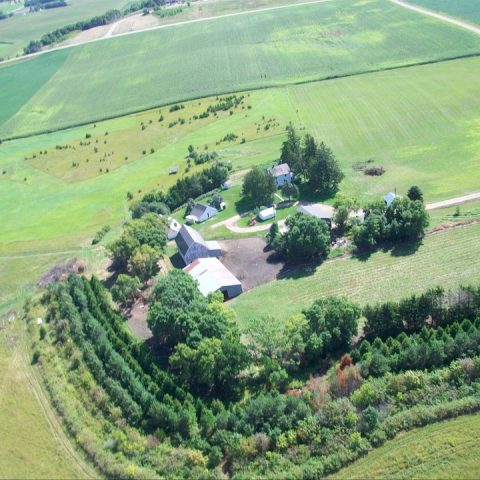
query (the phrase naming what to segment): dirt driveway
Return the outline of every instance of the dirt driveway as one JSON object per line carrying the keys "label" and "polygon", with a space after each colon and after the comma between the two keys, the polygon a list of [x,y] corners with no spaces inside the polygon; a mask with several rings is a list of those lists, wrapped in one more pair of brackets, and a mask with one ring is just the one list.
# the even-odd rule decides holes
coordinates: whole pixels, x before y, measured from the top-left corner
{"label": "dirt driveway", "polygon": [[223,253],[221,259],[222,263],[241,281],[244,291],[249,290],[261,284],[266,283],[275,279],[281,274],[284,268],[284,262],[276,257],[272,251],[267,249],[266,242],[261,238],[245,238],[241,239],[220,241]]}

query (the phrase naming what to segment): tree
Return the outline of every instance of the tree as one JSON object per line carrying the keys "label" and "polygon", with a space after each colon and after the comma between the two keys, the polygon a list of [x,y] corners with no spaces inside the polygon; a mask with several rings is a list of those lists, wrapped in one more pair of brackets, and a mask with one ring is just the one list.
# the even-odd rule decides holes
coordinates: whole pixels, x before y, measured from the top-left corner
{"label": "tree", "polygon": [[297,199],[299,196],[299,189],[297,185],[293,183],[287,182],[282,186],[281,191],[281,192],[284,197],[288,197],[289,200],[293,198],[293,199]]}
{"label": "tree", "polygon": [[127,269],[128,261],[136,248],[140,246],[140,242],[135,238],[129,235],[123,234],[120,238],[114,241],[107,246],[112,258],[113,263],[118,269],[123,270]]}
{"label": "tree", "polygon": [[120,274],[111,290],[113,300],[123,304],[127,304],[132,301],[141,287],[141,282],[138,278],[123,274]]}
{"label": "tree", "polygon": [[280,159],[280,163],[287,163],[294,174],[299,174],[303,173],[303,167],[301,147],[300,137],[297,134],[292,124],[290,122],[286,128],[287,134],[287,138],[282,145]]}
{"label": "tree", "polygon": [[415,240],[424,236],[425,229],[429,223],[429,216],[424,204],[419,200],[412,201],[407,198],[399,198],[397,197],[387,209],[385,216],[388,224],[389,232],[389,239],[393,242]]}
{"label": "tree", "polygon": [[137,220],[134,220],[126,224],[124,230],[124,234],[129,235],[138,240],[141,245],[147,245],[160,251],[165,248],[167,241],[166,233],[167,225],[165,219],[154,213],[147,213]]}
{"label": "tree", "polygon": [[128,262],[128,270],[131,275],[136,276],[143,281],[146,281],[158,273],[159,269],[157,262],[159,255],[158,250],[147,244],[144,244],[137,248],[133,253]]}
{"label": "tree", "polygon": [[282,236],[279,247],[281,252],[287,257],[289,261],[298,262],[309,261],[315,259],[325,259],[329,253],[330,247],[330,234],[328,226],[324,221],[313,216],[297,213],[286,220],[287,231]]}
{"label": "tree", "polygon": [[337,230],[341,235],[346,230],[348,218],[349,218],[349,211],[347,207],[342,205],[337,208],[334,217],[334,222]]}
{"label": "tree", "polygon": [[256,206],[269,204],[273,200],[273,196],[276,190],[276,182],[272,175],[265,172],[258,167],[254,167],[245,175],[243,183],[242,195],[248,198]]}
{"label": "tree", "polygon": [[328,297],[314,302],[312,306],[304,310],[303,313],[308,323],[306,339],[306,353],[311,359],[341,349],[346,349],[350,346],[353,336],[357,334],[358,326],[358,321],[361,314],[361,310],[359,306],[344,297]]}
{"label": "tree", "polygon": [[343,180],[344,176],[332,151],[325,143],[321,142],[317,148],[314,156],[311,158],[306,166],[306,177],[311,188],[323,195],[329,195],[335,192],[338,188],[339,183]]}
{"label": "tree", "polygon": [[278,248],[278,242],[281,237],[279,227],[277,222],[273,222],[271,226],[267,235],[267,240],[270,246],[275,250]]}
{"label": "tree", "polygon": [[387,222],[385,217],[383,214],[375,213],[366,216],[365,223],[354,230],[353,241],[356,247],[361,250],[370,250],[376,247],[380,243],[385,240],[387,229]]}
{"label": "tree", "polygon": [[222,337],[232,324],[232,311],[228,309],[219,301],[217,296],[210,296],[207,300],[198,290],[196,281],[188,274],[180,270],[174,270],[159,280],[152,293],[150,307],[147,320],[149,326],[160,344],[172,349],[179,343],[184,343],[193,348],[197,346],[203,338]]}
{"label": "tree", "polygon": [[248,352],[241,342],[238,332],[230,330],[221,338],[204,338],[195,349],[183,344],[178,344],[169,360],[171,368],[182,382],[198,393],[209,395],[213,393],[231,397],[236,396],[242,392],[241,383],[238,378],[240,372],[246,368],[249,362]]}
{"label": "tree", "polygon": [[413,184],[408,191],[407,195],[409,199],[413,201],[418,200],[423,201],[423,194],[421,190],[418,186],[414,185]]}
{"label": "tree", "polygon": [[210,201],[210,205],[220,211],[221,205],[224,200],[222,196],[218,194],[214,194],[211,199]]}

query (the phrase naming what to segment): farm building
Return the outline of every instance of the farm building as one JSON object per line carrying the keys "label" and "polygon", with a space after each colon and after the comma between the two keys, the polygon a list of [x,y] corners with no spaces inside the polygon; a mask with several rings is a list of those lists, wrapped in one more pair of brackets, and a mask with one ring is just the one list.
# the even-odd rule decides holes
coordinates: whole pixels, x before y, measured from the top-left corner
{"label": "farm building", "polygon": [[390,206],[396,198],[400,198],[402,197],[396,194],[397,193],[389,192],[388,194],[384,196],[384,200],[387,206]]}
{"label": "farm building", "polygon": [[224,295],[225,299],[230,299],[242,293],[242,286],[240,281],[216,258],[199,258],[183,269],[198,282],[198,287],[201,293],[206,296],[210,293],[221,291]]}
{"label": "farm building", "polygon": [[273,166],[266,171],[271,174],[275,179],[277,187],[281,187],[286,183],[291,183],[293,180],[293,174],[290,169],[289,165],[286,163],[281,164]]}
{"label": "farm building", "polygon": [[310,215],[323,220],[331,226],[331,225],[335,210],[334,208],[328,205],[324,204],[310,204],[306,205],[300,205],[298,208],[299,212],[303,213],[307,215]]}
{"label": "farm building", "polygon": [[221,248],[217,241],[205,241],[199,232],[186,225],[183,225],[175,239],[179,252],[186,265],[200,258],[217,257],[221,256]]}
{"label": "farm building", "polygon": [[258,214],[258,218],[262,221],[265,221],[274,218],[276,214],[275,209],[272,207],[270,207],[259,212]]}
{"label": "farm building", "polygon": [[198,203],[194,207],[188,216],[189,218],[193,219],[195,223],[201,223],[212,217],[216,216],[218,214],[218,210],[216,208]]}
{"label": "farm building", "polygon": [[179,170],[179,166],[175,165],[177,166],[172,166],[169,170],[169,174],[172,175],[177,174]]}
{"label": "farm building", "polygon": [[228,180],[224,182],[222,186],[222,189],[227,190],[233,187],[234,184],[232,180]]}

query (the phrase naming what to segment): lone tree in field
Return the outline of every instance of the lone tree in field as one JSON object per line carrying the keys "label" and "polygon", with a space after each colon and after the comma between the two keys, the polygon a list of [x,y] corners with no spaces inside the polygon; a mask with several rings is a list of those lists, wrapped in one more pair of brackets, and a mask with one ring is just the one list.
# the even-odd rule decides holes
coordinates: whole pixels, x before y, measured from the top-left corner
{"label": "lone tree in field", "polygon": [[409,199],[413,201],[418,200],[423,201],[423,193],[419,187],[415,185],[412,185],[408,191],[407,195]]}
{"label": "lone tree in field", "polygon": [[242,194],[246,197],[256,206],[267,204],[273,200],[273,196],[276,190],[276,182],[272,175],[265,172],[258,167],[254,167],[251,171],[247,173],[244,179],[243,184]]}
{"label": "lone tree in field", "polygon": [[299,190],[298,186],[293,183],[289,183],[287,182],[282,186],[281,191],[281,192],[284,197],[288,197],[289,200],[293,199],[297,199],[299,196]]}
{"label": "lone tree in field", "polygon": [[301,262],[310,261],[316,259],[325,259],[330,251],[330,234],[328,226],[324,221],[313,216],[297,213],[286,220],[287,232],[279,239],[277,249],[285,255],[290,262]]}

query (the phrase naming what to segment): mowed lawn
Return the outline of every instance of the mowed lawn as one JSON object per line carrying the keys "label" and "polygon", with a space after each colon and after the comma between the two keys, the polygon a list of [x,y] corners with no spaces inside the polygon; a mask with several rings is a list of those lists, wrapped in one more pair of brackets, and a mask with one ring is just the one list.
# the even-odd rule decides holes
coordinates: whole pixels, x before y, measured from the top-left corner
{"label": "mowed lawn", "polygon": [[[0,57],[8,58],[23,52],[23,48],[32,40],[38,40],[43,35],[63,26],[100,15],[111,9],[120,9],[130,3],[128,0],[88,0],[69,0],[67,7],[48,9],[32,13],[28,12],[25,14],[22,13],[1,21],[0,32],[0,44],[4,43],[3,49],[0,46]],[[0,4],[0,10],[3,10],[2,4]]]}
{"label": "mowed lawn", "polygon": [[410,3],[435,11],[447,14],[453,17],[455,17],[475,23],[480,24],[480,10],[478,0],[412,0]]}
{"label": "mowed lawn", "polygon": [[480,437],[480,414],[458,417],[457,418],[408,432],[372,451],[367,456],[328,478],[337,480],[372,479],[387,478],[393,480],[407,479],[444,480],[457,479],[472,480],[480,478],[480,449],[479,445]]}
{"label": "mowed lawn", "polygon": [[[112,39],[98,44],[89,44],[68,49],[68,57],[55,74],[31,99],[26,94],[24,106],[0,127],[0,136],[8,137],[73,125],[182,100],[234,91],[309,81],[470,54],[480,53],[480,37],[458,27],[410,11],[384,0],[370,0],[359,2],[348,0],[337,0],[325,3],[305,5],[179,26]],[[25,87],[4,81],[18,65],[13,64],[0,68],[0,85],[6,96],[21,95]],[[29,60],[36,63],[40,58]]]}
{"label": "mowed lawn", "polygon": [[431,287],[439,285],[445,288],[452,288],[462,284],[480,283],[480,223],[457,228],[426,237],[417,251],[407,247],[399,247],[387,252],[380,251],[373,254],[367,259],[351,258],[333,260],[318,267],[310,273],[303,272],[293,273],[291,277],[268,283],[243,294],[231,304],[237,315],[237,321],[242,330],[252,323],[261,321],[262,316],[273,315],[280,322],[299,312],[320,297],[343,295],[363,305],[388,300],[396,300],[413,293],[421,292]]}

